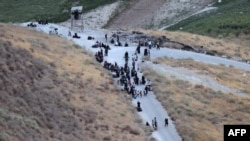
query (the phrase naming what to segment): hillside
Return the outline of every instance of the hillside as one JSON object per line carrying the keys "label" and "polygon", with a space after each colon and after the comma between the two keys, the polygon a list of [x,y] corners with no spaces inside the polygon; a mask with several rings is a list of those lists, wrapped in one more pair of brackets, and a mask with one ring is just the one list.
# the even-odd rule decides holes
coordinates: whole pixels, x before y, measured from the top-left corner
{"label": "hillside", "polygon": [[249,40],[250,30],[250,7],[249,9],[250,1],[248,0],[224,0],[220,3],[215,3],[213,6],[218,8],[215,10],[198,14],[184,20],[166,29],[169,30],[173,31],[180,30],[185,32],[196,33],[194,34],[206,35],[214,37],[224,37],[237,38],[241,37],[246,39],[244,40]]}
{"label": "hillside", "polygon": [[[122,3],[122,4],[116,12],[110,21],[105,27],[111,29],[136,29],[140,28],[147,29],[158,29],[163,26],[165,25],[172,24],[199,11],[206,7],[214,1],[212,0],[130,0]],[[129,4],[127,3],[130,2]],[[123,9],[125,10],[120,10]]]}
{"label": "hillside", "polygon": [[134,110],[130,105],[125,97],[114,87],[112,78],[103,68],[96,64],[91,55],[77,45],[54,36],[50,36],[36,31],[10,25],[0,24],[0,34],[0,56],[1,60],[0,65],[0,86],[0,141],[22,141],[26,140],[47,141],[66,141],[70,140],[75,141],[102,140],[106,141],[119,140],[146,140],[144,132],[137,123],[138,117],[133,114]]}
{"label": "hillside", "polygon": [[229,38],[231,39],[223,38],[222,39],[211,37],[201,35],[178,31],[165,31],[145,30],[139,30],[146,34],[150,36],[163,37],[165,37],[170,40],[165,42],[163,46],[167,48],[181,49],[184,46],[179,44],[180,43],[190,46],[196,50],[200,50],[201,52],[206,51],[206,53],[210,55],[222,57],[240,61],[247,62],[249,63],[250,59],[250,49],[248,46],[250,42],[246,39],[240,38]]}
{"label": "hillside", "polygon": [[[246,76],[249,76],[250,72],[231,67],[204,64],[190,59],[173,59],[166,57],[153,60],[142,65],[143,71],[146,77],[147,77],[154,82],[153,87],[155,94],[157,98],[168,112],[174,121],[179,132],[185,141],[223,141],[223,128],[225,124],[231,124],[235,125],[240,124],[248,124],[250,121],[250,113],[249,109],[250,103],[249,97],[245,98],[235,95],[234,91],[225,92],[216,88],[216,86],[222,87],[229,86],[235,88],[236,90],[243,91],[249,96],[249,90],[243,90],[244,88],[248,89],[249,84],[247,84],[249,77],[245,77],[241,74],[246,72]],[[213,83],[223,84],[221,86]],[[208,85],[206,83],[214,85]]]}
{"label": "hillside", "polygon": [[[48,2],[35,0],[22,2],[10,0],[0,3],[0,22],[30,22],[38,18],[50,18],[50,21],[65,22],[56,24],[50,22],[46,25],[37,24],[34,28],[25,28],[7,24],[0,24],[0,141],[23,141],[27,140],[44,141],[145,141],[159,140],[157,141],[175,140],[196,141],[223,140],[223,124],[246,124],[250,122],[249,100],[250,94],[250,67],[249,6],[249,0],[223,0],[222,4],[216,3],[212,5],[219,8],[214,11],[209,11],[186,18],[211,4],[215,0],[128,0],[124,1],[108,0],[70,0],[56,1],[52,0]],[[103,57],[105,61],[112,63],[116,62],[119,66],[124,66],[124,53],[128,51],[129,57],[128,64],[132,69],[132,60],[137,56],[135,67],[139,77],[145,76],[150,82],[152,89],[147,95],[139,96],[139,92],[145,90],[144,85],[133,85],[135,79],[128,78],[130,87],[135,86],[136,99],[122,90],[126,87],[118,81],[122,76],[114,80],[111,73],[98,64],[93,56],[101,48],[92,46],[98,42],[109,44],[108,56]],[[84,30],[71,30],[72,34],[76,33],[82,38],[78,39],[68,35],[71,23],[68,17],[68,10],[71,5],[84,5]],[[128,42],[128,47],[120,46],[107,42],[112,38],[119,40],[123,44]],[[172,24],[183,19],[184,20],[166,30],[149,30]],[[155,116],[159,122],[158,130],[153,130],[151,121]],[[148,47],[149,40],[154,45],[149,51],[149,55],[144,55]],[[140,100],[143,111],[137,112],[135,107]],[[58,36],[48,34],[53,28],[58,30]],[[141,41],[141,54],[135,54],[137,46]],[[169,126],[164,126],[164,118],[169,118]],[[4,9],[17,7],[16,12]],[[16,24],[26,27],[27,23]],[[103,37],[107,33],[108,41]],[[144,126],[149,120],[150,126]],[[160,49],[155,48],[159,42]],[[53,12],[52,16],[46,12]],[[88,40],[90,36],[95,38]]]}
{"label": "hillside", "polygon": [[83,11],[84,13],[103,5],[111,3],[116,1],[118,0],[24,0],[20,1],[14,0],[9,0],[7,1],[5,0],[0,2],[0,21],[8,23],[9,22],[25,22],[34,20],[35,21],[39,19],[47,20],[50,22],[61,22],[66,20],[70,18],[70,10],[72,6],[76,6],[81,5],[83,6]]}

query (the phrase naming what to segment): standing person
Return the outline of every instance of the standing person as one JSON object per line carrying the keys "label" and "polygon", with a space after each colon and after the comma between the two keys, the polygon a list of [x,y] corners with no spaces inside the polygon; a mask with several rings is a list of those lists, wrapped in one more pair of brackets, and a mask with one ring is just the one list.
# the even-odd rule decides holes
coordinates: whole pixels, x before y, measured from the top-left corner
{"label": "standing person", "polygon": [[137,103],[137,107],[140,108],[141,108],[139,100]]}
{"label": "standing person", "polygon": [[105,56],[108,56],[108,48],[106,46],[105,51]]}
{"label": "standing person", "polygon": [[103,55],[103,51],[101,47],[100,52],[102,57]]}
{"label": "standing person", "polygon": [[137,111],[139,112],[143,111],[142,110],[139,100],[137,103]]}
{"label": "standing person", "polygon": [[71,32],[69,28],[68,35],[70,38],[71,36]]}
{"label": "standing person", "polygon": [[152,43],[153,42],[149,41],[148,42],[149,49],[151,49]]}
{"label": "standing person", "polygon": [[139,93],[140,97],[142,97],[142,90],[140,90]]}
{"label": "standing person", "polygon": [[152,122],[152,126],[155,130],[155,123],[153,118]]}
{"label": "standing person", "polygon": [[160,50],[160,43],[158,41],[156,44],[157,49]]}
{"label": "standing person", "polygon": [[146,81],[145,82],[145,77],[143,75],[141,79],[142,79],[142,85],[145,85]]}
{"label": "standing person", "polygon": [[135,68],[135,61],[133,59],[132,63],[132,67]]}
{"label": "standing person", "polygon": [[120,42],[119,37],[118,33],[116,37],[117,37],[117,42],[119,43]]}
{"label": "standing person", "polygon": [[169,119],[165,118],[165,126],[168,126],[168,120]]}
{"label": "standing person", "polygon": [[144,52],[144,56],[148,56],[148,51],[145,47]]}
{"label": "standing person", "polygon": [[107,34],[105,34],[105,39],[107,44]]}
{"label": "standing person", "polygon": [[140,54],[140,48],[141,47],[140,43],[141,45],[140,40],[136,49],[136,53]]}
{"label": "standing person", "polygon": [[155,116],[154,121],[155,130],[157,130],[157,121]]}

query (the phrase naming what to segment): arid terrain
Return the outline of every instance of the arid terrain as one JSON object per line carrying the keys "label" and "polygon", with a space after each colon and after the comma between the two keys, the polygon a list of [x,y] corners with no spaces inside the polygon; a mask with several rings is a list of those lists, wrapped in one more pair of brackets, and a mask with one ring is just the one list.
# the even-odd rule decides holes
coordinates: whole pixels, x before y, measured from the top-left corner
{"label": "arid terrain", "polygon": [[1,24],[0,27],[0,34],[1,38],[0,43],[1,48],[0,55],[1,59],[0,66],[0,86],[0,141],[7,141],[31,140],[42,141],[67,141],[71,140],[78,141],[102,140],[106,141],[119,140],[145,140],[147,138],[138,121],[138,117],[128,101],[113,84],[113,79],[101,66],[97,64],[91,55],[83,49],[73,43],[60,38],[35,31],[31,29]]}
{"label": "arid terrain", "polygon": [[[211,5],[214,0],[155,0],[130,0],[126,1],[118,1],[112,4],[105,5],[91,11],[83,14],[85,28],[97,28],[120,29],[139,29],[143,28],[149,29],[147,28],[159,29],[164,27],[175,23],[190,16],[191,15],[196,13]],[[62,23],[64,25],[69,25],[69,21]]]}
{"label": "arid terrain", "polygon": [[[250,91],[249,87],[250,81],[250,71],[249,66],[250,60],[249,35],[241,35],[236,38],[232,36],[215,38],[181,32],[158,31],[163,27],[177,22],[188,17],[210,5],[214,0],[131,0],[127,1],[120,1],[100,7],[84,14],[84,32],[76,31],[82,38],[78,40],[79,46],[72,38],[68,42],[67,35],[70,24],[70,20],[56,25],[65,26],[64,37],[59,37],[39,32],[31,28],[25,28],[8,24],[0,24],[0,137],[0,141],[22,141],[26,140],[45,141],[153,141],[151,130],[145,126],[135,108],[131,103],[132,99],[120,90],[110,73],[101,66],[95,59],[90,45],[97,40],[104,41],[104,34],[108,33],[109,38],[118,31],[123,33],[136,31],[143,38],[166,39],[160,51],[152,48],[152,56],[143,58],[140,63],[141,71],[152,83],[153,92],[159,102],[168,113],[182,139],[186,141],[223,141],[223,124],[250,124]],[[164,49],[177,50],[186,55],[188,51],[182,51],[184,46],[189,46],[200,54],[205,55],[209,58],[223,58],[235,62],[244,62],[245,69],[223,64],[210,64],[190,58],[178,59],[164,56],[160,58],[157,53],[167,54]],[[123,42],[129,41],[130,54],[135,50],[135,44],[124,36],[119,39]],[[112,45],[115,49],[109,51],[114,54],[112,61],[118,58],[117,52],[123,49]],[[96,38],[92,41],[86,41],[89,35]],[[59,36],[63,30],[59,29]],[[157,30],[145,30],[149,28]],[[40,30],[46,26],[42,25]],[[158,56],[153,59],[153,55]]]}
{"label": "arid terrain", "polygon": [[[220,67],[216,66],[210,67],[209,70],[205,69],[202,64],[198,65],[197,63],[191,63],[191,60],[182,60],[162,59],[158,62],[163,66],[174,66],[174,68],[179,70],[178,73],[186,74],[185,68],[192,70],[193,74],[189,76],[194,78],[194,80],[186,80],[183,78],[179,78],[174,75],[167,75],[160,67],[144,64],[143,69],[144,74],[154,82],[153,88],[158,99],[168,111],[175,123],[179,132],[182,136],[184,140],[192,141],[209,140],[223,141],[223,125],[228,124],[245,124],[250,122],[249,108],[250,104],[249,98],[246,98],[217,90],[213,87],[208,87],[201,84],[203,83],[195,83],[195,79],[201,73],[207,73],[202,75],[212,78],[214,78],[213,72],[217,71],[219,76],[220,74],[219,82],[223,81],[226,82],[229,78],[231,82],[230,85],[244,85],[244,83],[248,81],[249,77],[242,78],[242,75],[240,81],[235,81],[240,78],[229,77],[232,75],[229,75],[243,70],[236,70],[221,66]],[[206,82],[206,78],[200,78]],[[172,69],[167,67],[164,69]],[[173,65],[172,61],[175,62]],[[249,73],[249,71],[245,73]]]}
{"label": "arid terrain", "polygon": [[128,29],[153,28],[158,29],[166,25],[172,24],[181,20],[201,10],[206,7],[214,1],[212,0],[132,0],[129,2],[131,2],[130,6],[121,12],[116,16],[112,19],[106,27],[108,28],[115,29]]}

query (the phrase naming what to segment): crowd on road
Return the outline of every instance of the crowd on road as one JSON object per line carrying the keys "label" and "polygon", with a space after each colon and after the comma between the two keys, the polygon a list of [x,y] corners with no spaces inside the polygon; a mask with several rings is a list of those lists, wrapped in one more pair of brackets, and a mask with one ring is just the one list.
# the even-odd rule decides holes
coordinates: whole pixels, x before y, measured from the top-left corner
{"label": "crowd on road", "polygon": [[[120,66],[116,62],[112,63],[105,60],[104,56],[108,57],[108,53],[107,52],[112,48],[107,48],[104,46],[108,46],[108,37],[106,33],[104,37],[105,39],[106,45],[105,45],[99,41],[98,41],[92,46],[96,47],[96,44],[98,44],[99,50],[95,53],[95,57],[98,62],[102,63],[103,67],[112,73],[112,77],[116,80],[118,85],[120,86],[122,91],[124,91],[134,99],[138,99],[137,106],[136,108],[138,112],[142,112],[143,110],[142,105],[140,101],[140,98],[147,96],[152,89],[151,81],[150,80],[145,78],[145,77],[141,72],[140,74],[140,70],[139,63],[140,65],[139,57],[141,54],[141,47],[143,44],[139,41],[134,53],[130,54],[126,51],[124,53],[124,64]],[[158,126],[157,117],[153,117],[151,124],[150,125],[148,121],[146,121],[146,126],[148,126],[155,130],[157,130]],[[116,34],[111,36],[110,44],[116,44],[122,45],[118,34],[117,36]],[[153,47],[150,41],[145,47],[144,51],[143,56],[146,56],[150,57],[150,51]],[[168,125],[168,118],[164,118],[166,119],[161,123],[165,123],[165,127],[169,126]],[[157,50],[161,48],[158,46],[154,46]],[[103,48],[105,49],[105,53],[103,53]],[[126,41],[125,44],[129,44]]]}

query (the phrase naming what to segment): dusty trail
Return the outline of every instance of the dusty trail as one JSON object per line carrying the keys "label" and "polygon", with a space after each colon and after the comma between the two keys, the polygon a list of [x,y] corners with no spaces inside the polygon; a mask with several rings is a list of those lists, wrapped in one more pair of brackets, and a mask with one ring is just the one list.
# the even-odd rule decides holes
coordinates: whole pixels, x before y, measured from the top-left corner
{"label": "dusty trail", "polygon": [[151,23],[154,16],[155,14],[156,16],[157,9],[158,9],[167,1],[165,0],[138,0],[132,7],[126,10],[120,14],[115,19],[114,17],[113,21],[106,27],[110,29],[129,28],[145,28],[149,26],[150,26]]}
{"label": "dusty trail", "polygon": [[194,84],[201,84],[207,87],[209,87],[215,90],[221,91],[226,93],[230,93],[246,98],[250,98],[250,95],[242,92],[239,90],[234,89],[220,84],[215,80],[209,76],[201,75],[191,71],[191,70],[184,68],[177,68],[165,65],[154,64],[151,62],[147,62],[142,65],[142,67],[151,68],[153,68],[153,70],[157,70],[157,74],[158,73],[162,75],[167,76],[170,78],[173,76],[178,79],[184,80],[190,82]]}

